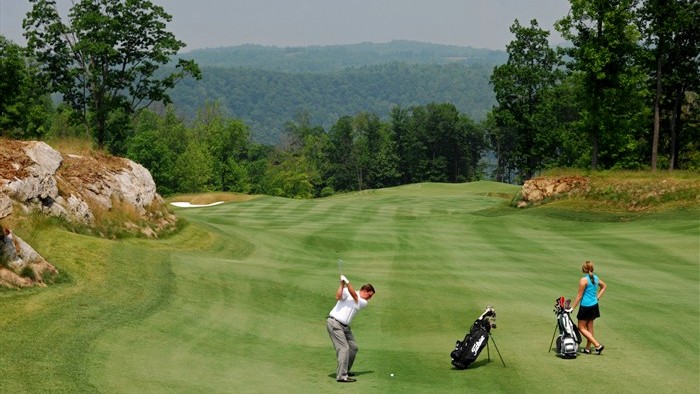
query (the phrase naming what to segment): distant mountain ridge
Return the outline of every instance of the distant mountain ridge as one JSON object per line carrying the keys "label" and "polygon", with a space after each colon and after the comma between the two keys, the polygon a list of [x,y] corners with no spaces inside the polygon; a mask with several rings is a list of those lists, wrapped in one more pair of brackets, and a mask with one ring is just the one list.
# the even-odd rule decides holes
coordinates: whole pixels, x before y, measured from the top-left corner
{"label": "distant mountain ridge", "polygon": [[507,53],[503,51],[451,45],[436,44],[413,41],[397,40],[386,43],[366,43],[339,45],[296,47],[279,47],[250,44],[226,47],[198,49],[183,53],[183,57],[195,60],[201,66],[224,67],[246,67],[265,70],[291,72],[332,72],[354,67],[370,66],[396,62],[410,64],[441,64],[457,63],[466,65],[479,64],[493,65],[502,64],[507,61]]}
{"label": "distant mountain ridge", "polygon": [[171,91],[171,97],[177,109],[186,117],[192,119],[207,102],[218,102],[227,115],[240,119],[250,126],[253,139],[266,144],[278,143],[286,122],[294,121],[301,112],[306,112],[314,125],[321,125],[327,130],[343,115],[355,116],[359,112],[371,112],[388,121],[392,108],[398,106],[406,108],[434,103],[452,103],[462,113],[477,121],[483,120],[496,102],[489,79],[494,67],[507,62],[507,53],[503,51],[408,41],[394,41],[384,44],[367,43],[344,45],[281,48],[252,45],[196,50],[181,54],[181,58],[194,59],[202,68],[203,80],[185,79]]}

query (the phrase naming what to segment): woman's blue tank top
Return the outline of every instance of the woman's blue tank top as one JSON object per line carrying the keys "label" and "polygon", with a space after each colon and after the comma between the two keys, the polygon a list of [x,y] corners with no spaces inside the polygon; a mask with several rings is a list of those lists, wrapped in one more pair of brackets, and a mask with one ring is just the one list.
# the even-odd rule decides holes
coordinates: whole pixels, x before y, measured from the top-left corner
{"label": "woman's blue tank top", "polygon": [[594,274],[594,283],[591,283],[590,275],[583,276],[587,279],[587,283],[580,305],[588,307],[588,306],[592,306],[598,303],[597,294],[597,285],[599,281],[597,276]]}

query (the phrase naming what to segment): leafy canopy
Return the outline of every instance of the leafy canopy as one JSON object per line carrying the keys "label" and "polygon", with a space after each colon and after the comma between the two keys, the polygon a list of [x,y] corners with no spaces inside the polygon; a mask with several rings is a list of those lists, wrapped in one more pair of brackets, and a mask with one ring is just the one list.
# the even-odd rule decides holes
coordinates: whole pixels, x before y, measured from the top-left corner
{"label": "leafy canopy", "polygon": [[178,81],[188,75],[200,78],[199,68],[194,62],[179,59],[175,70],[170,74],[159,77],[156,71],[185,45],[166,29],[166,23],[171,21],[171,17],[163,8],[145,0],[82,0],[74,2],[68,14],[68,22],[64,24],[53,0],[29,0],[33,5],[23,22],[28,48],[42,65],[41,72],[47,79],[49,91],[61,93],[64,100],[76,110],[100,147],[109,145],[110,139],[118,138],[109,127],[110,113],[115,111],[129,115],[154,102],[171,102],[166,90],[173,88]]}

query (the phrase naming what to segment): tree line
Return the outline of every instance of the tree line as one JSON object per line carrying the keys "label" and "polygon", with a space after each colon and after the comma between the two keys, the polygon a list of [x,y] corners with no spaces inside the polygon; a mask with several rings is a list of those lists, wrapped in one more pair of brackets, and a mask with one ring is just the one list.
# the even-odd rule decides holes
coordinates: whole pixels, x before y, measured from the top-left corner
{"label": "tree line", "polygon": [[[0,133],[19,138],[63,138],[80,134],[112,153],[124,155],[146,166],[152,173],[162,194],[220,190],[305,198],[417,182],[461,182],[489,177],[506,182],[522,182],[551,167],[570,167],[597,169],[700,169],[700,116],[698,96],[700,81],[700,2],[687,0],[570,0],[572,10],[554,26],[570,44],[553,48],[548,43],[549,32],[541,29],[533,19],[528,27],[515,20],[511,28],[514,38],[507,47],[508,62],[494,67],[489,80],[497,102],[483,120],[476,122],[450,102],[390,106],[388,118],[369,110],[337,114],[334,121],[322,125],[302,110],[284,125],[284,133],[275,146],[253,142],[250,126],[243,120],[227,116],[215,96],[199,110],[191,123],[179,118],[168,91],[189,78],[202,79],[202,71],[194,61],[178,59],[176,68],[159,72],[184,45],[165,29],[170,17],[163,8],[144,0],[76,0],[64,24],[52,0],[30,0],[33,6],[24,21],[26,49],[0,37]],[[496,158],[492,175],[482,159],[490,153]],[[48,94],[61,94],[62,104],[55,108]]]}
{"label": "tree line", "polygon": [[516,170],[524,180],[552,164],[596,169],[619,168],[673,168],[697,169],[700,144],[699,114],[700,70],[700,3],[692,0],[571,0],[571,11],[554,26],[571,45],[552,49],[547,42],[548,32],[540,28],[534,19],[525,27],[516,20],[510,29],[515,38],[507,47],[509,58],[506,64],[495,67],[491,79],[498,103],[491,113],[497,131],[492,142],[499,158],[499,175]]}
{"label": "tree line", "polygon": [[453,104],[432,104],[403,109],[396,106],[389,122],[381,121],[376,114],[364,113],[343,116],[328,130],[310,123],[307,113],[300,113],[295,120],[287,123],[281,144],[275,147],[253,142],[247,124],[224,115],[216,103],[205,106],[189,128],[175,113],[174,107],[168,107],[162,115],[143,110],[134,121],[135,132],[125,145],[126,155],[149,169],[161,193],[166,194],[211,191],[228,191],[299,198],[328,196],[338,192],[380,188],[415,182],[462,182],[479,179],[483,171],[479,163],[486,145],[482,130],[468,117],[459,113]]}

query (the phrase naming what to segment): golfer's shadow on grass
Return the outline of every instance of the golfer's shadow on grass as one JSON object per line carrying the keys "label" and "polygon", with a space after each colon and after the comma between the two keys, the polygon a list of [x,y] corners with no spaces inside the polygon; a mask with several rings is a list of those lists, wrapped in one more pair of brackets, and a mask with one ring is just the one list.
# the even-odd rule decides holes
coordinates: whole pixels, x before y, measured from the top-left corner
{"label": "golfer's shadow on grass", "polygon": [[[376,371],[371,370],[369,371],[359,371],[357,372],[353,371],[354,377],[358,377],[364,375],[373,373]],[[336,378],[336,374],[334,373],[332,373],[327,376],[331,378]]]}

